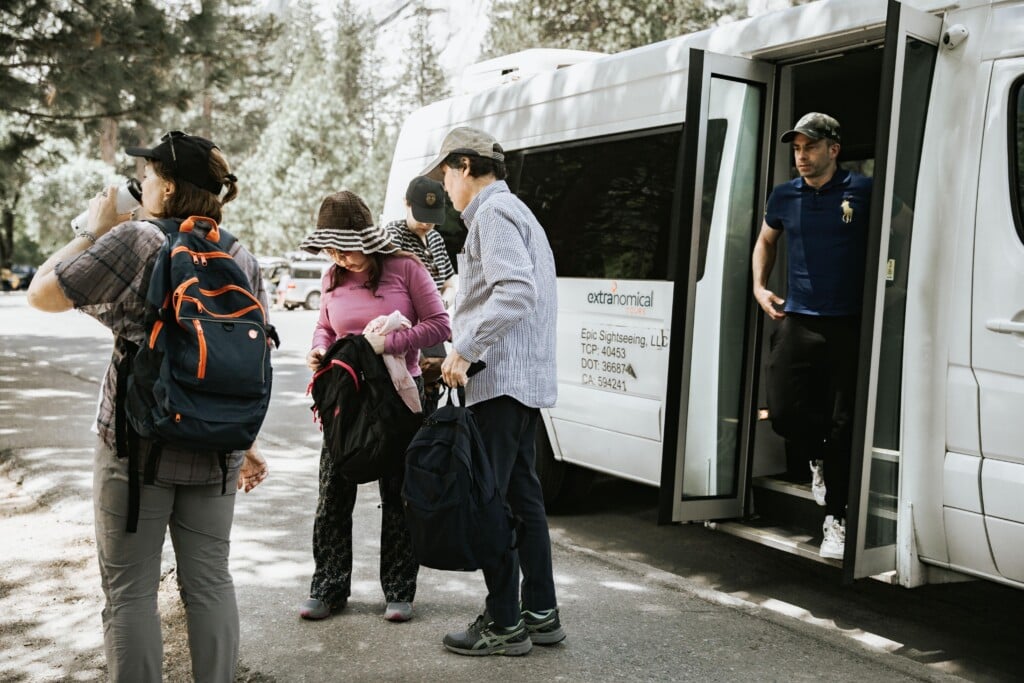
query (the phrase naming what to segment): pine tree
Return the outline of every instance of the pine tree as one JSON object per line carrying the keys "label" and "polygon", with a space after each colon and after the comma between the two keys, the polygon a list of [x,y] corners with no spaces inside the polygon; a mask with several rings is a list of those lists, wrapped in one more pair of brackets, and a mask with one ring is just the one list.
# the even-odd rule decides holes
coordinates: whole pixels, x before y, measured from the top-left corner
{"label": "pine tree", "polygon": [[291,81],[264,132],[237,173],[246,190],[232,214],[236,229],[255,250],[283,252],[296,249],[302,238],[314,228],[319,204],[326,195],[346,188],[362,196],[372,208],[380,205],[384,182],[374,150],[379,136],[378,113],[370,81],[378,76],[370,71],[372,62],[367,46],[374,42],[370,20],[346,0],[337,6],[332,17],[333,27],[325,46],[311,29],[318,21],[311,2],[304,0],[291,7],[280,42],[292,46],[290,63]]}
{"label": "pine tree", "polygon": [[25,182],[30,178],[33,165],[46,157],[40,146],[47,139],[74,139],[84,132],[98,133],[106,119],[128,116],[144,119],[167,103],[185,104],[187,89],[167,77],[167,66],[181,50],[174,23],[150,0],[80,0],[70,3],[59,0],[7,0],[0,9],[0,145],[0,263],[8,263],[13,249],[15,212]]}
{"label": "pine tree", "polygon": [[[0,7],[0,137],[0,209],[2,216],[0,263],[10,260],[20,200],[40,201],[40,192],[25,192],[25,185],[37,175],[44,179],[52,173],[72,180],[89,177],[73,169],[83,163],[74,150],[79,148],[87,158],[103,158],[113,169],[125,144],[150,143],[164,127],[186,128],[198,133],[221,130],[218,141],[231,155],[228,147],[246,131],[262,125],[258,107],[237,94],[252,93],[252,80],[265,75],[258,57],[261,46],[273,33],[273,19],[254,12],[254,0],[209,0],[173,8],[155,0],[10,0]],[[46,215],[45,207],[26,207],[20,213],[23,220]],[[21,234],[44,235],[48,226],[25,226]],[[64,172],[59,166],[66,161],[73,167]],[[49,144],[61,140],[69,141],[71,145]]]}
{"label": "pine tree", "polygon": [[255,142],[257,135],[266,127],[274,93],[280,90],[284,84],[266,59],[266,52],[282,30],[274,15],[255,11],[253,0],[204,0],[201,11],[185,23],[189,38],[183,47],[184,55],[180,63],[181,79],[192,86],[194,93],[190,101],[190,109],[177,125],[195,134],[214,139],[230,159],[247,151]]}
{"label": "pine tree", "polygon": [[449,96],[447,80],[438,60],[438,51],[431,40],[430,19],[431,12],[420,0],[413,5],[413,27],[410,34],[419,37],[416,41],[411,41],[410,48],[404,52],[402,61],[403,71],[399,85],[399,89],[404,103],[405,113]]}
{"label": "pine tree", "polygon": [[496,56],[531,48],[558,48],[588,50],[611,53],[644,45],[709,27],[725,19],[744,16],[743,3],[733,0],[710,2],[703,0],[599,0],[583,3],[566,0],[496,0],[492,10],[492,22],[485,48],[488,56]]}

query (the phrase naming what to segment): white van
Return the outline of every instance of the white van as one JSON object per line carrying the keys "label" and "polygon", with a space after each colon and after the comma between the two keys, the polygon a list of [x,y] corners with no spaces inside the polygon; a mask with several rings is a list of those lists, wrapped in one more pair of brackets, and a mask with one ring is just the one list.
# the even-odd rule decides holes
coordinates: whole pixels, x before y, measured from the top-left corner
{"label": "white van", "polygon": [[[400,217],[405,185],[435,155],[447,130],[465,124],[492,132],[508,151],[509,186],[532,208],[549,235],[559,274],[558,405],[545,413],[537,458],[548,496],[582,491],[586,471],[599,471],[660,487],[660,521],[714,520],[714,527],[823,562],[841,565],[845,580],[876,574],[909,587],[955,577],[949,570],[1024,588],[1024,2],[980,0],[824,0],[585,62],[425,107],[409,117],[400,133],[388,185],[384,215]],[[807,488],[776,477],[785,467],[781,440],[763,419],[765,341],[774,323],[763,318],[751,295],[750,257],[768,190],[793,176],[790,149],[776,140],[805,111],[829,112],[843,124],[841,162],[875,178],[845,557],[841,562],[817,557],[821,515]],[[779,263],[771,289],[784,290]]]}

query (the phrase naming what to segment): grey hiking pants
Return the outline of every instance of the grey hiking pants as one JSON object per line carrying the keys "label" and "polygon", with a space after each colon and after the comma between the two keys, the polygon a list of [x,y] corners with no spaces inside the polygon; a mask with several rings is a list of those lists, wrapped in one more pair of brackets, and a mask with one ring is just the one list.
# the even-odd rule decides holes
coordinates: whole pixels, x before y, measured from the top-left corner
{"label": "grey hiking pants", "polygon": [[127,459],[120,459],[101,442],[96,449],[94,465],[94,516],[99,566],[106,603],[102,616],[109,679],[116,682],[147,683],[161,680],[163,650],[157,600],[164,535],[169,526],[175,553],[179,586],[187,617],[188,636],[194,679],[199,682],[228,683],[234,680],[239,644],[239,619],[234,588],[228,566],[229,540],[235,501],[234,480],[229,480],[227,494],[221,494],[221,483],[206,485],[176,485],[161,483],[142,485],[137,533],[125,531],[128,494]]}

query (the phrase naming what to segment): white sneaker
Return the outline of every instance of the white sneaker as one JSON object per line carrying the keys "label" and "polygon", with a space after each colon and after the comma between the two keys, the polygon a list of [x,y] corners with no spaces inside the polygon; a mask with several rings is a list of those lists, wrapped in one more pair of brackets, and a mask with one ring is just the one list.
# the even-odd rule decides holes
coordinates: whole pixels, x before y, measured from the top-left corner
{"label": "white sneaker", "polygon": [[826,506],[826,488],[823,476],[824,460],[810,460],[809,464],[812,475],[811,491],[817,505],[822,506]]}
{"label": "white sneaker", "polygon": [[824,558],[838,559],[842,560],[844,555],[845,543],[845,522],[840,520],[835,520],[832,515],[827,515],[823,525],[823,540],[820,547],[819,555]]}

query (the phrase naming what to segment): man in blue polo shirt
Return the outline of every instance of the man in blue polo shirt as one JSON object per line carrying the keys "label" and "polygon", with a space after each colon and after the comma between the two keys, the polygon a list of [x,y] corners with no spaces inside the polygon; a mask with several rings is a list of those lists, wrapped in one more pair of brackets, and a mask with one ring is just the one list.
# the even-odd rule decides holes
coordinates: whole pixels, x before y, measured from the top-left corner
{"label": "man in blue polo shirt", "polygon": [[[781,143],[791,143],[799,177],[774,188],[768,200],[763,225],[753,252],[753,294],[767,316],[780,323],[772,335],[766,375],[768,406],[774,430],[785,438],[788,462],[810,461],[813,493],[818,503],[826,507],[820,556],[842,560],[845,541],[845,518],[849,486],[853,409],[869,209],[872,186],[871,179],[837,167],[841,126],[832,116],[812,111],[801,118],[793,129],[782,134]],[[781,298],[765,286],[775,261],[778,239],[786,233],[787,274],[787,299]]]}

